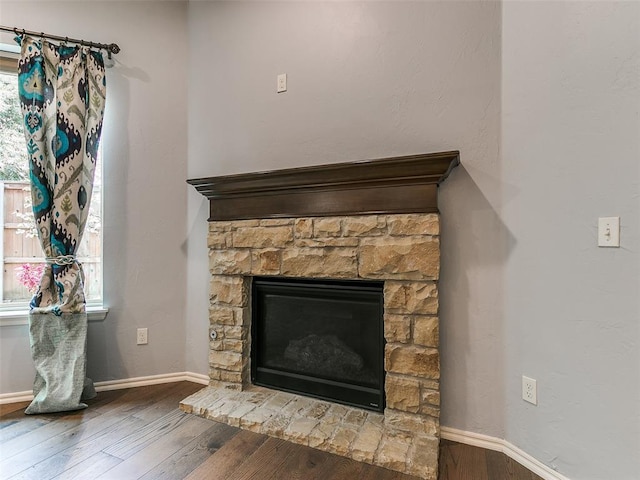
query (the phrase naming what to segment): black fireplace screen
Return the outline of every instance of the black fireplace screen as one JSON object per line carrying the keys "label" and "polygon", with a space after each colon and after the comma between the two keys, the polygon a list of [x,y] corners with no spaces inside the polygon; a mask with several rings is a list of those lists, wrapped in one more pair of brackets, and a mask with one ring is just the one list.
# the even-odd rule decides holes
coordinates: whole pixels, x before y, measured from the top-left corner
{"label": "black fireplace screen", "polygon": [[257,277],[253,279],[252,296],[252,350],[251,355],[252,383],[382,412],[384,405],[383,282],[321,280]]}

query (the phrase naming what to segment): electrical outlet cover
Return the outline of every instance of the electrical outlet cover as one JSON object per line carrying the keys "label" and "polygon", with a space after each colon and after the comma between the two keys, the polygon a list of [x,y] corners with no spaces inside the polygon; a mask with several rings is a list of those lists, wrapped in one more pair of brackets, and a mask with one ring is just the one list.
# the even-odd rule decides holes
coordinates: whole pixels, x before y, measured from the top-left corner
{"label": "electrical outlet cover", "polygon": [[148,329],[146,328],[138,328],[137,331],[137,345],[144,345],[148,344]]}
{"label": "electrical outlet cover", "polygon": [[537,383],[535,379],[530,378],[523,375],[522,378],[522,399],[534,405],[537,405]]}

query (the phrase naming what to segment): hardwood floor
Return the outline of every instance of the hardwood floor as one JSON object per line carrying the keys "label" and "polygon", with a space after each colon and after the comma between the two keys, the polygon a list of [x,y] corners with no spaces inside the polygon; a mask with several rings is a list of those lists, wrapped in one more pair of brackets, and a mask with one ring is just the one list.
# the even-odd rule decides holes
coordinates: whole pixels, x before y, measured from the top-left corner
{"label": "hardwood floor", "polygon": [[[27,416],[23,413],[26,403],[0,405],[0,480],[94,479],[135,480],[177,479],[201,480],[417,480],[413,477],[239,429],[180,412],[177,407],[180,400],[202,388],[199,384],[180,382],[131,389],[101,392],[84,411],[47,415]],[[441,446],[440,480],[542,480],[503,454],[443,440]]]}

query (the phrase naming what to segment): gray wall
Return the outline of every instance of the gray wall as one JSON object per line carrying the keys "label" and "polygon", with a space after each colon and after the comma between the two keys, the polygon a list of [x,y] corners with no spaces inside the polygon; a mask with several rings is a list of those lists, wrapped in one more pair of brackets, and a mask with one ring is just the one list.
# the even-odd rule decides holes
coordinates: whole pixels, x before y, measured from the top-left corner
{"label": "gray wall", "polygon": [[[187,5],[183,2],[10,2],[1,0],[0,17],[2,24],[99,41],[118,43],[123,51],[117,57],[118,65],[107,72],[107,105],[104,134],[104,299],[110,311],[104,322],[90,322],[88,345],[88,375],[99,381],[184,371],[186,264],[187,255],[185,243],[187,192],[186,178],[187,126],[187,46],[186,23]],[[30,358],[27,326],[0,328],[0,393],[31,390],[34,370]],[[149,327],[149,345],[137,347],[135,331],[138,327]],[[13,35],[2,35],[0,41],[10,44]]]}
{"label": "gray wall", "polygon": [[[506,399],[506,438],[530,454],[575,479],[640,479],[640,262],[638,222],[640,218],[640,2],[567,2],[533,3],[505,2],[503,11],[502,154],[502,185],[501,217],[515,241],[507,262],[502,267],[505,317]],[[621,249],[603,249],[596,246],[598,216],[621,216]],[[522,373],[538,379],[539,404],[536,408],[520,401],[518,393]]]}

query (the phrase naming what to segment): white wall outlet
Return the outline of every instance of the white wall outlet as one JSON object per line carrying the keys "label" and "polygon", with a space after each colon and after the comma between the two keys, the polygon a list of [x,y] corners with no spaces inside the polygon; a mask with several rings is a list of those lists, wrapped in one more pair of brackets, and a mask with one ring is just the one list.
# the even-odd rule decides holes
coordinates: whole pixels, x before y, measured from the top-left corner
{"label": "white wall outlet", "polygon": [[144,345],[148,344],[148,329],[146,328],[138,328],[137,331],[137,345]]}
{"label": "white wall outlet", "polygon": [[600,217],[598,220],[598,247],[620,247],[620,217]]}
{"label": "white wall outlet", "polygon": [[530,378],[523,375],[522,378],[522,398],[526,401],[533,404],[533,405],[537,405],[537,383],[535,379]]}
{"label": "white wall outlet", "polygon": [[279,74],[277,77],[277,93],[282,93],[287,91],[287,75],[286,73],[284,74]]}

